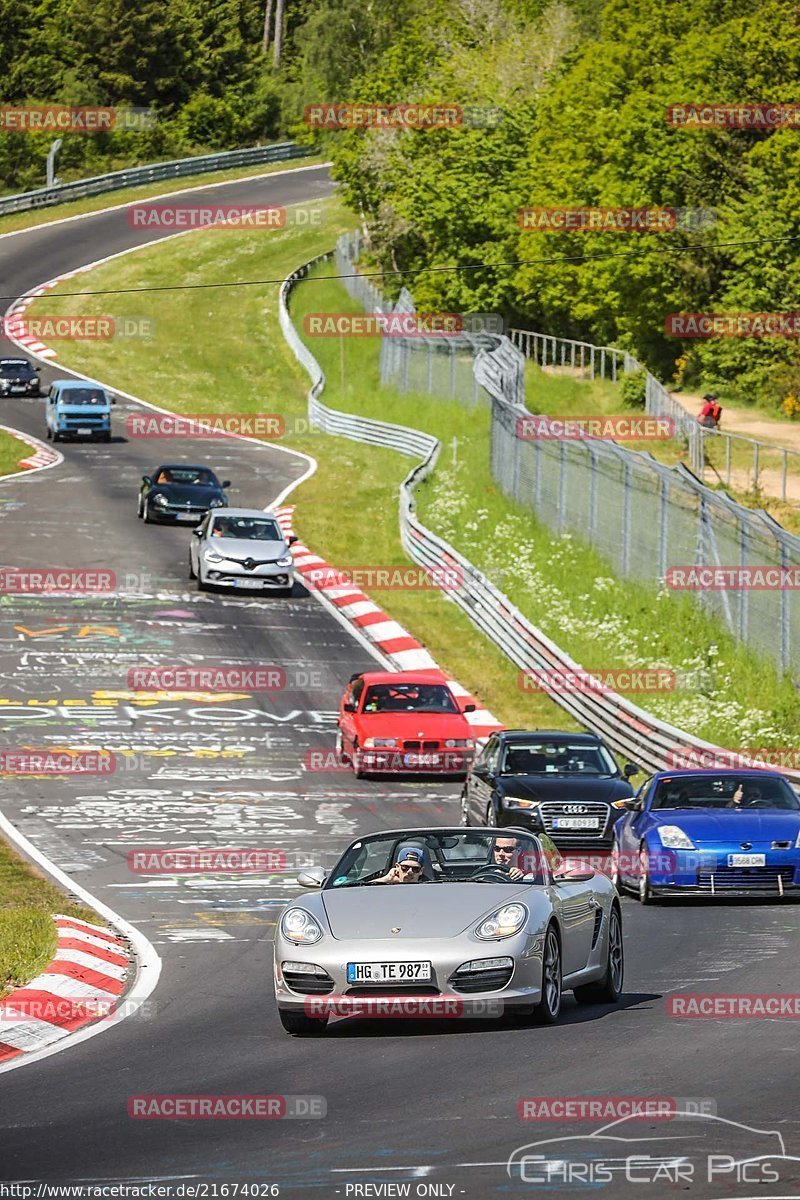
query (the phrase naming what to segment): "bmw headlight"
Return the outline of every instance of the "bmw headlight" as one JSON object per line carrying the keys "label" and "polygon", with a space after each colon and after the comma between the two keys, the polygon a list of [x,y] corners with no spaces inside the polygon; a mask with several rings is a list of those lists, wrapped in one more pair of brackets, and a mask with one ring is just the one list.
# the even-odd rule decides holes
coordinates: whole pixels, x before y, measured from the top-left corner
{"label": "bmw headlight", "polygon": [[160,493],[153,497],[153,502],[156,506],[161,507],[166,507],[168,503],[167,497]]}
{"label": "bmw headlight", "polygon": [[474,748],[474,741],[471,739],[446,739],[444,743],[445,748],[459,748],[470,749]]}
{"label": "bmw headlight", "polygon": [[398,739],[391,737],[369,737],[365,739],[363,744],[365,748],[373,749],[374,748],[393,748],[398,746]]}
{"label": "bmw headlight", "polygon": [[527,810],[539,808],[541,801],[537,800],[531,800],[513,796],[504,795],[502,798],[502,808],[509,809]]}
{"label": "bmw headlight", "polygon": [[662,846],[669,849],[686,850],[696,850],[697,848],[685,832],[679,826],[673,825],[663,825],[657,830]]}
{"label": "bmw headlight", "polygon": [[219,563],[224,561],[223,556],[217,553],[215,549],[207,548],[204,553],[205,561],[213,563]]}
{"label": "bmw headlight", "polygon": [[481,921],[475,930],[476,936],[484,940],[490,940],[509,937],[518,933],[523,927],[528,918],[528,910],[524,905],[516,903],[503,906]]}
{"label": "bmw headlight", "polygon": [[290,567],[293,563],[293,556],[289,553],[276,560],[276,565],[280,567]]}
{"label": "bmw headlight", "polygon": [[281,932],[286,939],[297,944],[311,944],[320,940],[322,936],[322,930],[314,918],[305,910],[298,908],[290,908],[283,916],[281,922]]}

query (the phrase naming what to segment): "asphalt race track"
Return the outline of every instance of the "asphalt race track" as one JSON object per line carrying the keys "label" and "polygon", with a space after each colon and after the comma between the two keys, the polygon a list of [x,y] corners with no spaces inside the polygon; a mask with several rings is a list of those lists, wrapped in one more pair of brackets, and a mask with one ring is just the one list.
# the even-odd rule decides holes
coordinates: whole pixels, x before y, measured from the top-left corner
{"label": "asphalt race track", "polygon": [[[59,600],[6,596],[0,602],[0,743],[3,748],[99,745],[114,751],[119,765],[113,776],[4,783],[2,811],[43,853],[143,932],[163,959],[162,977],[143,1014],[62,1052],[1,1075],[0,1180],[277,1184],[280,1196],[419,1196],[581,1195],[602,1186],[602,1196],[790,1196],[800,1193],[800,1161],[783,1163],[780,1180],[720,1171],[709,1181],[706,1156],[775,1153],[765,1130],[782,1133],[787,1156],[800,1156],[800,1091],[797,1023],[787,1020],[675,1020],[666,1014],[670,993],[800,993],[799,909],[788,903],[703,902],[645,907],[624,898],[627,959],[626,994],[617,1009],[578,1008],[568,996],[559,1026],[527,1029],[483,1021],[338,1021],[321,1040],[291,1039],[280,1029],[271,992],[271,946],[276,912],[297,890],[293,871],[268,878],[138,875],[127,866],[131,849],[193,845],[279,847],[293,865],[327,860],[357,832],[416,823],[458,824],[458,784],[355,782],[351,774],[305,770],[306,752],[334,745],[336,703],[349,674],[373,662],[361,644],[298,584],[291,599],[200,594],[187,578],[189,529],[146,526],[135,517],[139,476],[176,455],[175,442],[125,441],[121,434],[130,404],[115,409],[117,436],[110,445],[60,443],[64,464],[20,481],[0,482],[3,566],[111,568],[120,585],[113,595]],[[721,1118],[762,1132],[707,1121],[635,1122],[607,1159],[640,1152],[645,1138],[672,1137],[662,1153],[682,1158],[685,1175],[648,1180],[619,1168],[607,1182],[538,1185],[505,1169],[513,1150],[538,1140],[592,1134],[604,1121],[521,1121],[521,1097],[663,1096],[701,1102]],[[129,228],[112,212],[0,240],[0,290],[13,297],[55,275],[160,234]],[[129,667],[179,662],[282,665],[292,684],[282,692],[136,702],[126,684]],[[128,1117],[129,1096],[175,1094],[323,1096],[326,1116],[298,1120],[148,1121]],[[304,470],[304,463],[268,445],[185,440],[178,457],[210,464],[235,483],[235,504],[264,507]],[[265,178],[258,190],[267,202],[284,205],[330,194],[328,172],[323,168]],[[44,437],[41,400],[2,400],[1,423]],[[218,201],[254,200],[254,184],[233,182],[208,194]]]}

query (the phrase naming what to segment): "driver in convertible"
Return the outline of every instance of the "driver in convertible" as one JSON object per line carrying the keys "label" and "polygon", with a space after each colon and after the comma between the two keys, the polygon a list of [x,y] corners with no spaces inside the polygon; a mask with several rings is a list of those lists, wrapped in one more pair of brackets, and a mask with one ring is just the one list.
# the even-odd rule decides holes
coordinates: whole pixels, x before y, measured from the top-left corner
{"label": "driver in convertible", "polygon": [[417,883],[421,881],[424,863],[424,852],[419,846],[403,846],[398,852],[395,863],[386,874],[372,881],[375,884],[402,883]]}
{"label": "driver in convertible", "polygon": [[518,867],[519,847],[517,838],[502,836],[495,839],[492,862],[501,870],[508,875],[511,880],[521,879],[525,873]]}

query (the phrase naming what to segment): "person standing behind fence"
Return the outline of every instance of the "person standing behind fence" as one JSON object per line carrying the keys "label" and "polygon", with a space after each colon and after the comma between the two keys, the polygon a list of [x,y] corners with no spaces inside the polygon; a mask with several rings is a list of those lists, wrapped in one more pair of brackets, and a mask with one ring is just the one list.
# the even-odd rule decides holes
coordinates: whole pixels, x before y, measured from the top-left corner
{"label": "person standing behind fence", "polygon": [[718,402],[718,398],[717,394],[707,394],[702,398],[705,402],[700,412],[698,420],[703,427],[711,429],[715,429],[719,427],[722,411],[722,407]]}

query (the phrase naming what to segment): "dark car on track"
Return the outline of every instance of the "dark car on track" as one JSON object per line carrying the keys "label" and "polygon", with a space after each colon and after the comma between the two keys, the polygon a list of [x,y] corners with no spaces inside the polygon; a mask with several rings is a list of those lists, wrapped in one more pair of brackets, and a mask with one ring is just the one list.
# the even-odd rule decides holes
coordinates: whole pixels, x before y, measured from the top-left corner
{"label": "dark car on track", "polygon": [[167,464],[158,467],[151,475],[143,476],[138,501],[138,516],[148,523],[160,522],[198,524],[209,510],[228,506],[228,500],[223,491],[231,486],[228,480],[221,482],[209,467],[185,464]]}
{"label": "dark car on track", "polygon": [[559,847],[587,846],[610,847],[614,824],[624,813],[613,803],[634,796],[628,779],[641,769],[629,762],[621,772],[611,752],[596,734],[543,730],[530,731],[506,730],[492,734],[468,775],[462,795],[462,818],[465,824],[524,827],[548,834]]}
{"label": "dark car on track", "polygon": [[38,369],[34,367],[28,359],[16,357],[5,357],[0,359],[0,395],[4,396],[15,395],[41,396],[41,389]]}

